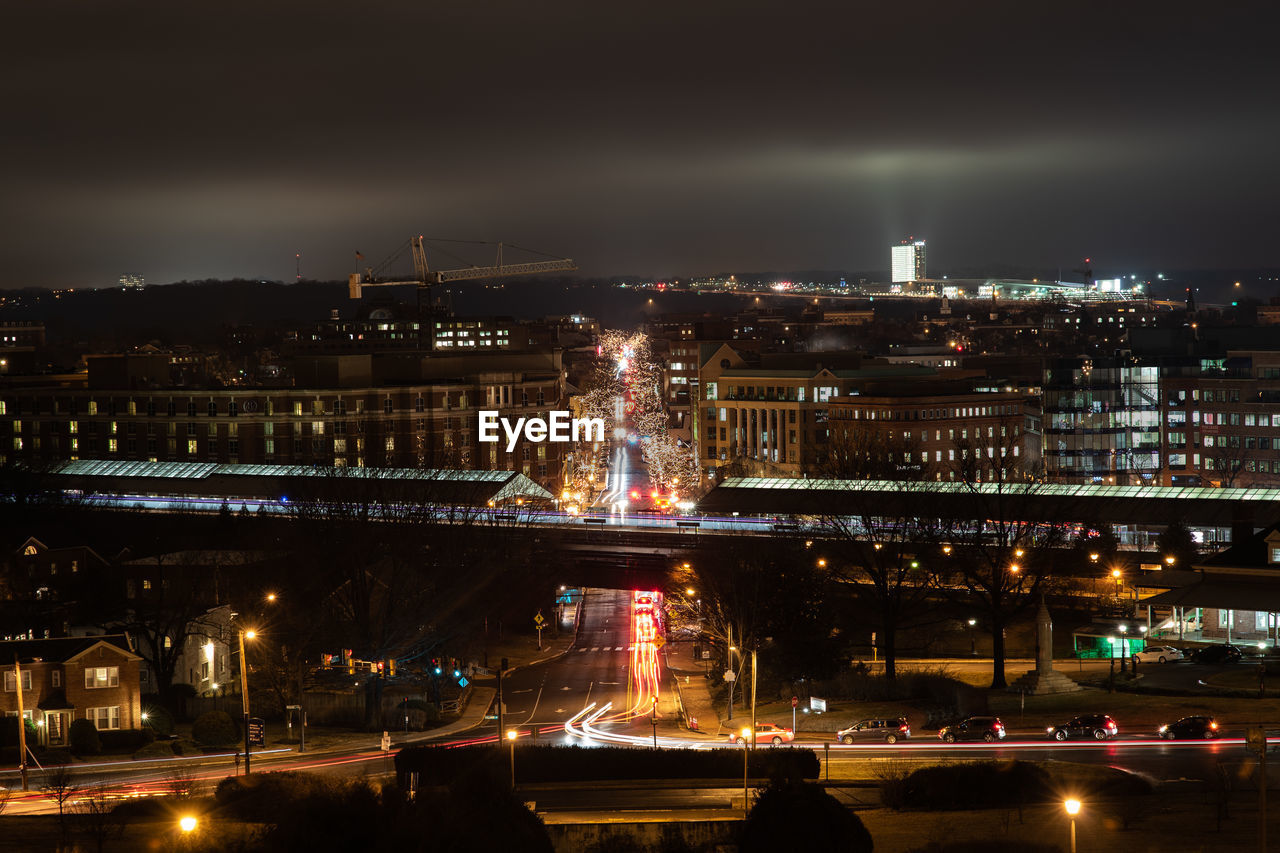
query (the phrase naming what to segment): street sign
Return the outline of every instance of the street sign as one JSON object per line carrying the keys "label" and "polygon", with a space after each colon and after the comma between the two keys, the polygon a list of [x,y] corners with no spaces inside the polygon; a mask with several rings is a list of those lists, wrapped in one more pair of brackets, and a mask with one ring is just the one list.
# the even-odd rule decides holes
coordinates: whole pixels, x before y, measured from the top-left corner
{"label": "street sign", "polygon": [[810,710],[815,712],[822,713],[827,711],[827,703],[825,699],[814,697],[810,697]]}
{"label": "street sign", "polygon": [[534,619],[535,625],[541,626],[545,620],[543,616],[539,610]]}
{"label": "street sign", "polygon": [[458,684],[460,687],[465,688],[469,683],[468,679],[464,676],[459,679]]}
{"label": "street sign", "polygon": [[391,740],[388,732],[384,731],[382,735],[380,747],[382,752],[390,752]]}
{"label": "street sign", "polygon": [[736,680],[736,676],[735,672],[731,669],[727,669],[724,674],[724,680],[728,682],[732,682]]}
{"label": "street sign", "polygon": [[249,720],[248,730],[249,744],[255,746],[265,746],[265,719],[252,716]]}
{"label": "street sign", "polygon": [[794,695],[791,699],[791,704],[792,708],[796,708],[798,705],[798,697]]}
{"label": "street sign", "polygon": [[654,641],[655,650],[662,648],[665,643],[665,638],[658,636]]}
{"label": "street sign", "polygon": [[703,649],[700,657],[704,660],[708,660],[712,658],[711,649]]}

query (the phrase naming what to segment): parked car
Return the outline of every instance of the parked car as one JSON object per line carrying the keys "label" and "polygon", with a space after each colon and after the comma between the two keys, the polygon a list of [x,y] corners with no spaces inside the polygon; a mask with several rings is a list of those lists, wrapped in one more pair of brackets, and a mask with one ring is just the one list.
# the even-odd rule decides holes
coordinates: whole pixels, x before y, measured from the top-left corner
{"label": "parked car", "polygon": [[1242,652],[1237,647],[1225,644],[1208,646],[1196,649],[1191,652],[1190,658],[1193,663],[1204,664],[1226,664],[1238,662],[1243,656]]}
{"label": "parked car", "polygon": [[1195,739],[1212,739],[1219,736],[1218,724],[1213,716],[1195,715],[1182,718],[1173,723],[1159,726],[1158,733],[1162,739],[1171,740],[1176,738]]}
{"label": "parked car", "polygon": [[[792,730],[771,724],[759,723],[755,728],[755,739],[757,744],[766,742],[776,745],[793,742],[795,734]],[[741,731],[729,735],[730,742],[741,745],[746,741]]]}
{"label": "parked car", "polygon": [[909,738],[911,734],[910,726],[906,718],[873,718],[862,720],[836,734],[838,741],[844,744],[852,744],[856,742],[882,742],[893,744],[899,740]]}
{"label": "parked car", "polygon": [[1159,646],[1149,645],[1142,651],[1132,654],[1140,663],[1165,663],[1171,661],[1179,661],[1185,659],[1182,650],[1169,646]]}
{"label": "parked car", "polygon": [[1071,739],[1090,738],[1097,740],[1107,740],[1116,737],[1118,733],[1118,727],[1113,718],[1105,714],[1086,714],[1076,716],[1066,723],[1048,728],[1047,733],[1049,738],[1060,742]]}
{"label": "parked car", "polygon": [[998,717],[986,716],[976,716],[968,718],[957,724],[943,727],[939,732],[939,738],[948,743],[953,743],[957,741],[969,741],[982,740],[988,742],[1003,740],[1006,736],[1005,728],[1002,722]]}

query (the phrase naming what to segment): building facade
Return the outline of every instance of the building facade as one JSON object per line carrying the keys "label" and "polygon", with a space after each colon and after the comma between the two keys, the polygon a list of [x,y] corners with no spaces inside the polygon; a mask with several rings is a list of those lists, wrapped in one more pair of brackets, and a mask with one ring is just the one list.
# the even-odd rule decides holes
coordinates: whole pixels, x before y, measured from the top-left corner
{"label": "building facade", "polygon": [[330,466],[464,468],[520,471],[555,493],[559,484],[564,444],[521,441],[508,453],[505,442],[481,444],[478,437],[478,414],[481,409],[499,410],[501,417],[546,417],[551,409],[569,409],[559,352],[453,357],[339,355],[297,360],[297,372],[304,388],[177,388],[139,381],[131,388],[98,387],[91,374],[86,388],[55,386],[0,389],[0,464],[20,461],[34,464],[77,459],[179,461]]}
{"label": "building facade", "polygon": [[891,283],[903,283],[923,280],[927,278],[927,271],[925,241],[909,238],[891,247]]}
{"label": "building facade", "polygon": [[[139,660],[124,635],[99,636],[24,640],[0,642],[0,655],[6,661],[18,661],[20,666],[22,715],[37,726],[42,746],[67,746],[70,724],[79,719],[89,719],[101,732],[141,728]],[[0,694],[0,711],[8,715],[18,714],[18,675],[10,662],[3,670],[3,690]]]}
{"label": "building facade", "polygon": [[1115,484],[1247,486],[1280,484],[1280,351],[1230,351],[1221,355],[1059,360],[1051,363],[1045,374],[1043,428],[1046,471],[1054,481]]}

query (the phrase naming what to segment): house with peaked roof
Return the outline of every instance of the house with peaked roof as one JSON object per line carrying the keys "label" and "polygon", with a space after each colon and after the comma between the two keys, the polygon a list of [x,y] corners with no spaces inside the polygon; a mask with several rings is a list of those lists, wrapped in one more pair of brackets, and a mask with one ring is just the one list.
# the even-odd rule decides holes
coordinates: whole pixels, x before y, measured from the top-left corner
{"label": "house with peaked roof", "polygon": [[67,746],[70,724],[77,719],[89,719],[101,731],[141,729],[139,666],[141,659],[133,650],[126,635],[114,635],[21,640],[0,642],[0,664],[3,674],[0,695],[0,713],[17,715],[20,689],[23,716],[36,724],[41,746]]}

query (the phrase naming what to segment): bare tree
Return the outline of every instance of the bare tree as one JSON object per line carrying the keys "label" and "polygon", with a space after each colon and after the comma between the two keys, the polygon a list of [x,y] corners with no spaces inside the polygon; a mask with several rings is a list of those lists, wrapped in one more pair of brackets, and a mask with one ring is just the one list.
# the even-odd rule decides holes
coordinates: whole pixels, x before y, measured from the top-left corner
{"label": "bare tree", "polygon": [[930,474],[919,440],[908,439],[904,430],[886,427],[883,422],[842,420],[833,422],[828,453],[817,471],[823,479],[813,481],[815,487],[830,488],[833,482],[873,480],[891,483],[897,491],[911,494],[911,499],[886,503],[878,492],[851,487],[840,492],[838,502],[821,514],[809,529],[816,544],[816,552],[834,577],[870,595],[874,607],[877,644],[885,662],[885,677],[896,677],[898,633],[920,615],[931,593],[929,570],[922,564],[937,552],[944,529],[934,506],[932,485],[924,479]]}
{"label": "bare tree", "polygon": [[123,835],[126,821],[115,811],[116,802],[109,795],[105,785],[99,784],[90,788],[77,805],[78,818],[77,822],[81,830],[93,843],[98,853],[102,853],[108,841]]}
{"label": "bare tree", "polygon": [[1026,500],[1044,490],[1035,473],[1020,464],[1020,456],[1015,454],[1017,431],[1005,429],[999,437],[993,433],[957,441],[955,478],[970,501],[963,518],[953,518],[946,536],[950,548],[936,577],[941,592],[977,608],[992,637],[993,653],[992,688],[1005,688],[1006,630],[1015,618],[1036,601],[1052,564],[1052,551],[1064,544],[1066,530],[1060,517],[1032,518],[1026,511]]}
{"label": "bare tree", "polygon": [[65,814],[66,806],[78,792],[75,775],[67,765],[58,765],[46,773],[45,780],[41,787],[47,798],[53,800],[58,806],[60,834],[64,847],[66,843],[66,831]]}

